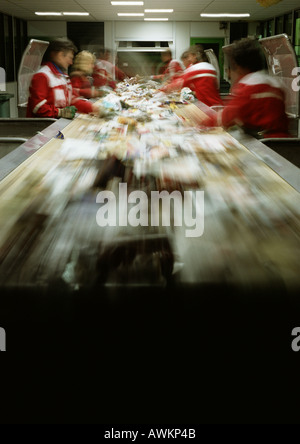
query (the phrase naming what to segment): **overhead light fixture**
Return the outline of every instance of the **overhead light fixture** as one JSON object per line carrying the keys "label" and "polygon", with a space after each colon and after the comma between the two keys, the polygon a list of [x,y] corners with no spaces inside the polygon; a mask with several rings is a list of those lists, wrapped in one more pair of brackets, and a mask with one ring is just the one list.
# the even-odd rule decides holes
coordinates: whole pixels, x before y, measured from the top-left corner
{"label": "overhead light fixture", "polygon": [[200,16],[203,17],[239,17],[250,17],[250,14],[248,13],[212,13],[201,13]]}
{"label": "overhead light fixture", "polygon": [[144,18],[145,21],[168,21],[168,18]]}
{"label": "overhead light fixture", "polygon": [[[119,53],[124,52],[129,52],[127,51],[134,52],[157,52],[161,53],[162,52],[162,48],[160,47],[132,47],[128,48],[126,47],[117,48]],[[166,49],[165,47],[164,49]]]}
{"label": "overhead light fixture", "polygon": [[144,4],[144,2],[142,1],[111,1],[111,5],[116,6],[123,6],[121,5],[128,6],[143,6]]}
{"label": "overhead light fixture", "polygon": [[173,13],[174,9],[145,9],[144,12],[147,13]]}
{"label": "overhead light fixture", "polygon": [[121,16],[138,16],[143,17],[144,15],[144,13],[119,13],[116,15]]}
{"label": "overhead light fixture", "polygon": [[41,16],[60,16],[62,15],[61,12],[35,12],[36,15]]}
{"label": "overhead light fixture", "polygon": [[89,13],[87,12],[63,12],[63,15],[76,16],[89,16]]}
{"label": "overhead light fixture", "polygon": [[257,0],[257,1],[261,6],[265,7],[269,7],[280,2],[282,0]]}

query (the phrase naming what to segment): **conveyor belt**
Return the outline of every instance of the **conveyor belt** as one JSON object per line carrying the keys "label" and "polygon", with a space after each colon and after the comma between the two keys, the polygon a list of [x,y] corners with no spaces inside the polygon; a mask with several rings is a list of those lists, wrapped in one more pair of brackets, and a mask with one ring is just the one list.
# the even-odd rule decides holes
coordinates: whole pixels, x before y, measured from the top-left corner
{"label": "conveyor belt", "polygon": [[40,133],[31,138],[26,142],[22,144],[20,142],[20,146],[13,151],[8,154],[1,160],[0,165],[0,181],[5,177],[23,162],[27,159],[37,150],[41,147],[48,141],[52,138],[61,130],[71,122],[66,119],[60,119],[55,122],[47,127]]}
{"label": "conveyor belt", "polygon": [[[143,123],[135,122],[128,110],[119,118],[102,120],[91,116],[79,116],[72,122],[60,120],[26,143],[1,161],[0,204],[1,223],[0,240],[0,285],[7,287],[16,286],[46,287],[57,279],[74,289],[94,285],[135,285],[198,284],[269,285],[276,280],[291,288],[299,285],[298,265],[300,260],[300,202],[298,169],[252,138],[243,135],[242,144],[223,130],[196,129],[187,123],[200,110],[192,104],[179,109],[171,103],[170,107],[152,109],[154,121],[142,117]],[[100,206],[97,201],[99,192],[110,191],[116,197],[117,213],[121,213],[120,182],[127,187],[122,199],[137,190],[144,191],[149,211],[153,192],[166,190],[170,193],[175,191],[186,200],[189,192],[194,206],[196,190],[204,192],[204,207],[199,206],[191,230],[182,214],[179,226],[176,213],[168,215],[167,207],[157,208],[159,224],[152,226],[153,209],[146,226],[131,226],[125,213],[126,224],[115,221],[115,226],[98,226],[97,217]],[[162,222],[165,213],[171,222],[166,226]],[[62,129],[62,138],[53,138]],[[170,110],[178,110],[178,118]],[[184,127],[180,122],[185,114]]]}

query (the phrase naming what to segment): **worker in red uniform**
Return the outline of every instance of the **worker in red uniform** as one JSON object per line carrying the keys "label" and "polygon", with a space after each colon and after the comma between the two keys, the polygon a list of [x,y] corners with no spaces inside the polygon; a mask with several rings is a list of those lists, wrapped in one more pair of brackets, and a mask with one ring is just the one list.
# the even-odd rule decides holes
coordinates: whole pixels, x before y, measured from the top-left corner
{"label": "worker in red uniform", "polygon": [[160,71],[158,75],[150,76],[154,80],[160,80],[164,82],[167,81],[171,81],[179,76],[183,73],[183,68],[180,62],[174,59],[172,59],[172,53],[170,49],[167,49],[167,50],[161,53],[161,58],[163,63],[160,69]]}
{"label": "worker in red uniform", "polygon": [[170,83],[162,87],[160,90],[166,93],[176,90],[180,90],[184,87],[187,87],[194,91],[198,100],[209,106],[222,105],[222,101],[219,94],[218,88],[217,73],[213,65],[207,62],[206,56],[204,52],[195,47],[191,47],[183,53],[183,61],[186,68],[182,75]]}
{"label": "worker in red uniform", "polygon": [[118,81],[123,81],[127,77],[126,74],[115,65],[111,61],[111,52],[108,48],[104,50],[100,51],[99,56],[95,63],[93,74],[94,87],[108,86],[115,90]]}
{"label": "worker in red uniform", "polygon": [[227,106],[213,117],[210,117],[202,123],[208,126],[222,126],[226,128],[237,125],[243,128],[247,132],[257,137],[288,137],[288,123],[285,111],[285,95],[278,80],[274,77],[270,76],[262,70],[264,66],[264,57],[258,42],[252,39],[247,38],[233,44],[232,48],[229,53],[229,59],[230,75],[232,87],[231,91],[232,97]]}
{"label": "worker in red uniform", "polygon": [[27,117],[32,117],[73,118],[77,110],[82,113],[97,113],[99,106],[88,101],[82,98],[73,91],[71,82],[67,72],[70,65],[72,65],[76,48],[70,40],[62,38],[51,42],[46,51],[43,59],[42,66],[37,73],[33,76],[29,90],[29,96],[27,110]]}
{"label": "worker in red uniform", "polygon": [[93,80],[91,76],[93,72],[94,67],[96,58],[91,52],[83,50],[76,55],[72,68],[70,75],[73,91],[76,94],[82,97],[89,98],[99,97],[104,94],[93,86]]}

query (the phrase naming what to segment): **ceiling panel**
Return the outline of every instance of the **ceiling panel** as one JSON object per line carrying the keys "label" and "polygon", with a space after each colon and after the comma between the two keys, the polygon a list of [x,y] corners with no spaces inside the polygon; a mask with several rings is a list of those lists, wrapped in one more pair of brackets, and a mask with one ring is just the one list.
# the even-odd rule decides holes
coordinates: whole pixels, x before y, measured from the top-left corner
{"label": "ceiling panel", "polygon": [[[0,5],[0,11],[6,13],[28,20],[80,20],[88,21],[99,20],[103,21],[108,20],[133,20],[134,18],[117,17],[117,12],[143,12],[145,8],[149,9],[166,8],[174,8],[174,14],[163,14],[162,17],[167,17],[171,20],[182,21],[198,21],[217,20],[215,19],[201,18],[199,13],[234,12],[247,12],[251,14],[250,20],[261,20],[283,14],[293,9],[300,8],[299,0],[283,0],[277,4],[268,8],[265,8],[259,5],[256,0],[184,0],[144,0],[144,6],[112,6],[109,0],[69,0],[41,2],[40,0],[1,0]],[[73,17],[41,17],[34,14],[35,11],[70,12],[90,12],[91,17],[81,17],[77,18]],[[153,14],[147,13],[145,17],[154,16]],[[135,20],[143,20],[143,18],[135,18]],[[156,18],[160,15],[155,14]]]}

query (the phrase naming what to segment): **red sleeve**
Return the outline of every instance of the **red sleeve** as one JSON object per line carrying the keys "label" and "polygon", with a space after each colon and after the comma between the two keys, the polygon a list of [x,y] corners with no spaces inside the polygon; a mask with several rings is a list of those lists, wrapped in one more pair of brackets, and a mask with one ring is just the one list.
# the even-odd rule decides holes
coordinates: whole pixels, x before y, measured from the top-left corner
{"label": "red sleeve", "polygon": [[116,79],[122,81],[127,77],[125,73],[117,67],[115,65],[115,75]]}
{"label": "red sleeve", "polygon": [[104,86],[107,84],[107,75],[106,70],[101,67],[100,69],[97,65],[97,62],[96,65],[94,67],[93,76],[92,74],[94,85],[95,87],[99,87]]}
{"label": "red sleeve", "polygon": [[178,72],[183,72],[183,68],[180,63],[176,61],[175,64],[175,71]]}
{"label": "red sleeve", "polygon": [[181,66],[178,61],[174,60],[171,60],[167,68],[164,73],[165,78],[168,79],[173,79],[178,77],[182,74],[183,70]]}
{"label": "red sleeve", "polygon": [[190,78],[193,74],[192,75],[191,71],[187,70],[182,74],[183,87],[188,86],[189,84]]}
{"label": "red sleeve", "polygon": [[49,97],[51,93],[51,89],[49,88],[47,76],[42,73],[38,73],[33,76],[29,90],[30,94],[29,101],[30,111],[33,116],[42,117],[49,117],[58,118],[58,109],[53,104],[49,103]]}
{"label": "red sleeve", "polygon": [[79,94],[78,89],[72,87],[72,100],[71,105],[72,105],[76,107],[79,113],[88,113],[92,112],[92,102],[88,101],[90,100],[85,99]]}
{"label": "red sleeve", "polygon": [[244,119],[243,117],[249,108],[249,97],[242,85],[237,85],[232,91],[232,97],[228,103],[223,110],[219,112],[214,115],[207,118],[204,122],[204,126],[221,126],[225,128],[228,128],[237,124],[240,125],[242,124]]}
{"label": "red sleeve", "polygon": [[162,73],[161,75],[153,75],[152,78],[154,80],[159,80],[164,78],[165,77]]}
{"label": "red sleeve", "polygon": [[88,113],[92,112],[92,102],[86,99],[84,99],[75,95],[73,95],[72,102],[71,104],[76,107],[79,113],[84,113],[88,114]]}
{"label": "red sleeve", "polygon": [[80,90],[82,82],[81,83],[81,79],[80,76],[73,76],[71,77],[71,81],[73,89],[73,90],[77,89]]}
{"label": "red sleeve", "polygon": [[220,124],[226,128],[234,125],[243,123],[244,119],[244,115],[248,112],[250,99],[243,86],[244,85],[237,85],[232,92],[232,97],[228,104],[223,110],[221,116],[221,120]]}
{"label": "red sleeve", "polygon": [[80,76],[72,76],[71,79],[72,86],[74,94],[76,94],[76,96],[81,96],[87,98],[91,98],[92,96],[92,88],[85,87]]}
{"label": "red sleeve", "polygon": [[115,89],[117,84],[115,81],[112,80],[108,81],[108,82],[107,86],[112,87],[110,88]]}
{"label": "red sleeve", "polygon": [[173,59],[169,65],[169,74],[174,77],[182,74],[183,73],[183,69],[179,62]]}
{"label": "red sleeve", "polygon": [[175,78],[172,82],[167,84],[161,88],[159,89],[162,91],[166,93],[169,93],[175,90],[179,90],[183,88],[184,79],[181,77],[177,77],[179,78]]}
{"label": "red sleeve", "polygon": [[204,119],[203,120],[201,123],[203,126],[210,127],[214,127],[221,126],[220,120],[221,122],[221,116],[222,112],[219,112],[214,115],[208,116]]}

